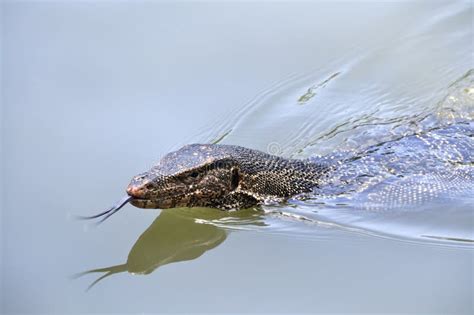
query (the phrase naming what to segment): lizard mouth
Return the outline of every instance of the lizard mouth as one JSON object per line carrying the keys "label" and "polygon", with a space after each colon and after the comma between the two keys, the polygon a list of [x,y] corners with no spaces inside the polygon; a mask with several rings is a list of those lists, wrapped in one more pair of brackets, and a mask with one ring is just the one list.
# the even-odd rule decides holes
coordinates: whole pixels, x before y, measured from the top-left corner
{"label": "lizard mouth", "polygon": [[150,198],[142,197],[130,196],[130,201],[138,200],[138,201],[142,200],[140,201],[149,200],[150,200]]}
{"label": "lizard mouth", "polygon": [[161,208],[158,206],[159,202],[157,200],[144,198],[132,198],[130,202],[133,206],[146,209],[146,208],[150,209],[154,209]]}

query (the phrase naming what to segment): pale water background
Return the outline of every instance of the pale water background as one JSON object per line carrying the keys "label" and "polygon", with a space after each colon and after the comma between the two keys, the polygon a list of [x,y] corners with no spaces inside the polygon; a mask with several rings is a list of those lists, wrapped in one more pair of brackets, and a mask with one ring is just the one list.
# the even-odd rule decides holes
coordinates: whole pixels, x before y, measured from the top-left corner
{"label": "pale water background", "polygon": [[[293,157],[304,157],[371,144],[401,132],[417,131],[419,118],[429,114],[445,120],[472,117],[473,19],[473,2],[438,1],[392,2],[114,2],[8,1],[1,4],[2,109],[1,308],[2,313],[347,313],[473,313],[474,251],[470,242],[429,239],[422,234],[473,240],[474,223],[471,198],[421,207],[413,211],[329,211],[320,205],[296,202],[277,207],[265,207],[266,212],[251,210],[229,213],[206,209],[158,211],[128,207],[98,228],[73,219],[74,215],[95,213],[118,201],[132,176],[145,170],[166,153],[187,143],[216,141],[241,145]],[[86,291],[93,281],[109,271],[110,276]],[[78,273],[99,267],[101,272],[75,277]]]}

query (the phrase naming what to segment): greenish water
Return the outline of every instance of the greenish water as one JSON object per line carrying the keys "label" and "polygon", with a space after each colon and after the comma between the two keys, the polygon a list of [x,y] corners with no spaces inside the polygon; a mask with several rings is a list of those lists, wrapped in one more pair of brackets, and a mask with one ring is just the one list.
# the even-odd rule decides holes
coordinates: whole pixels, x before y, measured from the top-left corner
{"label": "greenish water", "polygon": [[473,119],[473,23],[473,2],[242,2],[58,2],[6,1],[1,4],[2,105],[1,312],[6,314],[31,313],[411,313],[468,314],[474,312],[474,251],[470,240],[474,239],[473,200],[470,196],[404,210],[353,211],[343,207],[335,210],[312,200],[229,213],[211,209],[140,210],[128,205],[118,214],[99,227],[73,219],[75,215],[87,215],[106,208],[121,197],[131,177],[147,169],[163,155],[191,142],[215,142],[241,145],[289,157],[301,158],[371,145],[424,127],[419,118],[430,114],[440,120]]}

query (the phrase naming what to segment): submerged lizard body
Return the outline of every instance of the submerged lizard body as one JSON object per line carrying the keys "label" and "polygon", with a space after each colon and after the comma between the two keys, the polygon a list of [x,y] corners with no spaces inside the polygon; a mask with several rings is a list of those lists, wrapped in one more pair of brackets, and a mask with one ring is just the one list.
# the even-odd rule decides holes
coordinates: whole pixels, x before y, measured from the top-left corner
{"label": "submerged lizard body", "polygon": [[210,207],[230,210],[250,207],[269,201],[280,202],[299,194],[308,193],[321,198],[347,198],[388,208],[424,202],[440,196],[474,195],[474,125],[471,121],[432,129],[421,133],[401,137],[389,142],[384,142],[357,152],[336,153],[323,157],[303,160],[282,158],[259,151],[238,146],[213,144],[191,144],[166,155],[150,170],[134,177],[127,189],[128,196],[111,209],[95,216],[107,218],[129,202],[141,208]]}

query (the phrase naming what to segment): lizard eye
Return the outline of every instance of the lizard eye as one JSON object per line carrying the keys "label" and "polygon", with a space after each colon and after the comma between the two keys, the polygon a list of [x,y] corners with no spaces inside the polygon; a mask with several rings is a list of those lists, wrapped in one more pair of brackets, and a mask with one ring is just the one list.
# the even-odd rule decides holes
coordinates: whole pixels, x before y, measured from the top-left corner
{"label": "lizard eye", "polygon": [[193,172],[189,175],[194,178],[195,178],[199,175],[198,172]]}
{"label": "lizard eye", "polygon": [[231,180],[231,189],[234,190],[238,187],[240,180],[240,178],[239,173],[237,169],[232,169]]}

